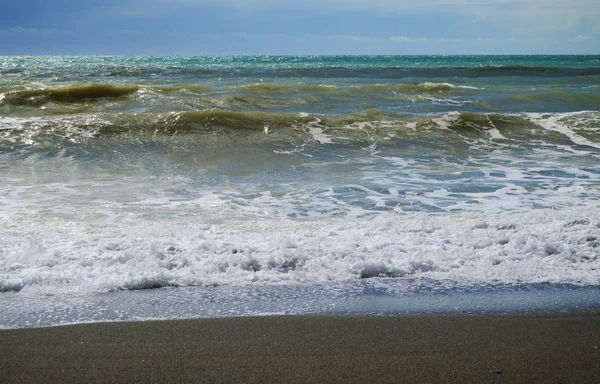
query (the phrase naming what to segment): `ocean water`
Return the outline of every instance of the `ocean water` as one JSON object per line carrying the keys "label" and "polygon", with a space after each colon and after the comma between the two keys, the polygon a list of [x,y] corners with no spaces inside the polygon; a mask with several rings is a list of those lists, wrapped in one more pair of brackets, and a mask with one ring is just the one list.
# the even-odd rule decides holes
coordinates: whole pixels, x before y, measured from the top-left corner
{"label": "ocean water", "polygon": [[0,57],[0,309],[0,327],[41,326],[92,321],[282,313],[372,313],[568,309],[600,308],[600,56],[234,56],[230,57]]}

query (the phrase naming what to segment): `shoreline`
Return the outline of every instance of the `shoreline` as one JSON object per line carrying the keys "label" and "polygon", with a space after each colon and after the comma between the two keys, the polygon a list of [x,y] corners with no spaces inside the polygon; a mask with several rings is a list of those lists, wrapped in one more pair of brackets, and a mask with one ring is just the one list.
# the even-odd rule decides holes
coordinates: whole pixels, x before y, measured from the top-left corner
{"label": "shoreline", "polygon": [[328,284],[283,286],[261,285],[242,287],[191,287],[120,291],[95,294],[87,293],[78,295],[52,294],[37,291],[2,294],[3,309],[0,313],[0,329],[36,328],[50,326],[122,321],[180,320],[210,318],[287,315],[309,316],[316,315],[427,315],[478,314],[482,315],[600,311],[600,287],[559,286],[553,285],[518,285],[472,286],[468,288],[430,285],[411,280],[397,280],[361,279],[360,281]]}
{"label": "shoreline", "polygon": [[201,319],[95,323],[39,328],[0,330],[0,383],[77,382],[211,382],[396,382],[419,383],[444,382],[496,382],[593,383],[600,375],[600,311],[568,312],[501,314],[386,315],[374,316],[322,315],[235,317]]}

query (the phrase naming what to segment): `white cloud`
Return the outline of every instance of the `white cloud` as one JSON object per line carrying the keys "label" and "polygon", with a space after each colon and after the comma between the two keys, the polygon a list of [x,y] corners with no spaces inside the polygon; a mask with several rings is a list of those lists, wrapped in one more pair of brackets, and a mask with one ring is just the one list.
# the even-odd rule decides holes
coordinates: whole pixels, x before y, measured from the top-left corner
{"label": "white cloud", "polygon": [[421,37],[417,38],[413,38],[405,36],[393,36],[388,38],[389,41],[397,43],[423,43],[429,41],[429,39]]}
{"label": "white cloud", "polygon": [[486,38],[482,38],[480,37],[463,39],[459,38],[430,38],[418,37],[396,36],[392,36],[386,39],[394,43],[400,43],[398,44],[407,43],[411,44],[414,43],[466,43],[487,42],[502,41]]}
{"label": "white cloud", "polygon": [[390,41],[400,43],[406,43],[414,41],[410,38],[405,36],[393,36],[389,38]]}
{"label": "white cloud", "polygon": [[79,16],[81,22],[86,23],[103,23],[109,21],[119,20],[144,19],[156,19],[161,17],[165,13],[162,10],[163,5],[156,7],[141,4],[131,3],[125,3],[120,6],[102,6],[91,8],[82,12]]}
{"label": "white cloud", "polygon": [[[225,6],[246,13],[291,9],[309,9],[316,13],[357,11],[378,14],[443,13],[501,26],[518,34],[545,33],[549,31],[564,31],[574,27],[583,18],[589,19],[594,33],[600,33],[600,8],[598,0],[422,0],[418,1],[412,0],[299,0],[292,2],[277,0],[153,0],[166,6],[177,4]],[[139,0],[129,0],[147,4]]]}
{"label": "white cloud", "polygon": [[356,35],[329,35],[328,38],[333,39],[341,40],[345,40],[359,42],[365,42],[380,41],[381,39],[371,37]]}
{"label": "white cloud", "polygon": [[63,30],[55,29],[49,29],[27,28],[18,26],[16,27],[12,27],[4,29],[0,29],[0,36],[28,35],[42,35],[47,36],[64,35],[69,33]]}
{"label": "white cloud", "polygon": [[[227,7],[229,14],[244,18],[252,18],[254,14],[271,12],[275,15],[282,12],[286,12],[292,15],[299,10],[307,11],[314,14],[331,16],[331,23],[335,23],[337,13],[357,12],[373,15],[416,15],[425,21],[430,13],[437,17],[459,18],[461,23],[476,22],[485,28],[486,24],[493,28],[495,36],[501,35],[505,38],[513,37],[521,40],[539,37],[552,39],[559,38],[568,39],[574,36],[591,36],[600,35],[600,11],[599,0],[409,0],[300,0],[294,1],[268,0],[124,0],[119,7],[101,7],[89,11],[84,20],[100,23],[112,20],[159,18],[170,10],[177,8],[196,7],[193,11],[199,11],[204,6]],[[406,36],[398,36],[390,40],[397,43],[423,42],[417,38]],[[356,36],[342,32],[337,38],[341,40],[367,41],[364,36]],[[356,18],[357,27],[361,27],[361,19]],[[401,29],[397,32],[405,34],[409,32]],[[365,32],[357,29],[358,34]]]}

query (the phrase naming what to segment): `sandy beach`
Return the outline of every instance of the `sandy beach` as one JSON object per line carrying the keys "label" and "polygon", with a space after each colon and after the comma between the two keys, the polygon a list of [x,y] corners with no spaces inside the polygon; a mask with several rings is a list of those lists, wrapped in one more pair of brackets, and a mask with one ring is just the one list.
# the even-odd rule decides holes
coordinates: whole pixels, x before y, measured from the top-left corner
{"label": "sandy beach", "polygon": [[48,383],[103,382],[149,383],[160,382],[197,383],[268,383],[272,382],[329,383],[403,382],[408,383],[475,383],[494,382],[519,383],[597,383],[600,373],[600,312],[512,315],[374,316],[283,316],[87,324],[45,328],[6,330],[0,331],[0,383]]}

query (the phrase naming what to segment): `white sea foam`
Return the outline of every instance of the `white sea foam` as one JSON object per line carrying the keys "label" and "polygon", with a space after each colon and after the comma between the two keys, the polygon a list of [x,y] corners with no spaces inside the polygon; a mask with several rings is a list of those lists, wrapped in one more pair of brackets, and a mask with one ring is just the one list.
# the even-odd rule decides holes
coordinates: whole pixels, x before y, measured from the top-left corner
{"label": "white sea foam", "polygon": [[426,82],[424,82],[420,85],[427,89],[436,89],[442,87],[454,88],[456,87],[452,84],[448,83]]}
{"label": "white sea foam", "polygon": [[0,119],[0,130],[17,129],[22,126],[21,125],[21,119],[8,117],[1,116]]}
{"label": "white sea foam", "polygon": [[451,124],[456,122],[460,117],[460,113],[458,112],[451,112],[432,119],[433,122],[436,123],[439,129],[448,130],[450,129]]}
{"label": "white sea foam", "polygon": [[425,100],[430,102],[433,104],[437,105],[450,106],[455,108],[461,106],[462,106],[467,103],[471,103],[469,102],[471,101],[459,100],[452,98],[439,98],[428,96],[426,97],[420,97],[421,100]]}
{"label": "white sea foam", "polygon": [[361,277],[392,276],[455,281],[461,283],[501,282],[506,283],[561,283],[591,285],[600,285],[600,207],[584,206],[563,211],[541,210],[490,215],[470,214],[439,215],[422,213],[379,215],[373,219],[304,221],[288,219],[228,219],[221,223],[212,223],[206,217],[190,215],[184,223],[144,219],[144,214],[130,220],[131,213],[105,220],[100,226],[94,221],[74,223],[59,219],[3,217],[1,235],[0,287],[5,290],[45,289],[49,291],[100,291],[116,289],[135,289],[174,285],[243,285],[261,283],[315,283],[353,280]]}
{"label": "white sea foam", "polygon": [[571,124],[567,124],[565,120],[582,117],[585,119],[585,115],[589,112],[584,111],[581,112],[558,114],[528,113],[524,115],[529,118],[533,122],[538,125],[547,130],[560,133],[567,137],[575,144],[583,146],[587,146],[600,149],[600,143],[593,142],[578,134],[571,129],[569,125],[574,125],[578,122],[571,122]]}
{"label": "white sea foam", "polygon": [[484,89],[478,87],[472,86],[460,85],[458,86],[450,83],[444,82],[440,83],[436,82],[425,82],[420,84],[423,88],[430,90],[433,90],[443,88],[441,87],[452,88],[466,89],[473,90],[479,90]]}
{"label": "white sea foam", "polygon": [[477,90],[481,90],[486,88],[482,88],[473,86],[457,86],[457,88],[470,89]]}
{"label": "white sea foam", "polygon": [[305,125],[314,140],[322,144],[328,144],[333,143],[330,137],[325,134],[322,127],[320,126],[321,120],[317,117],[316,120]]}
{"label": "white sea foam", "polygon": [[[12,172],[0,175],[0,290],[71,292],[195,285],[313,284],[382,276],[463,283],[543,283],[600,285],[600,216],[597,162],[585,153],[573,154],[555,146],[525,143],[513,147],[488,139],[499,138],[490,120],[489,137],[476,135],[462,137],[462,130],[452,128],[461,114],[452,113],[424,122],[404,122],[396,134],[403,135],[394,148],[384,148],[378,130],[388,122],[355,123],[345,127],[323,127],[318,120],[303,126],[307,135],[292,146],[265,147],[282,157],[247,156],[249,166],[227,152],[242,154],[246,144],[217,148],[193,146],[190,151],[181,141],[169,146],[120,142],[88,160],[88,151],[98,150],[92,146],[52,152],[40,151],[16,158],[2,157],[3,165]],[[313,145],[319,149],[300,154],[302,145],[342,143],[345,136],[335,136],[343,130],[362,134],[358,145]],[[594,125],[573,126],[560,120],[550,127],[571,136]],[[12,129],[25,122],[30,130],[38,127],[39,120],[5,120]],[[443,130],[444,140],[428,141],[432,126]],[[460,136],[457,147],[443,146]],[[548,118],[534,115],[541,127]],[[580,122],[583,115],[563,117]],[[207,156],[207,161],[196,160],[199,155]]]}

